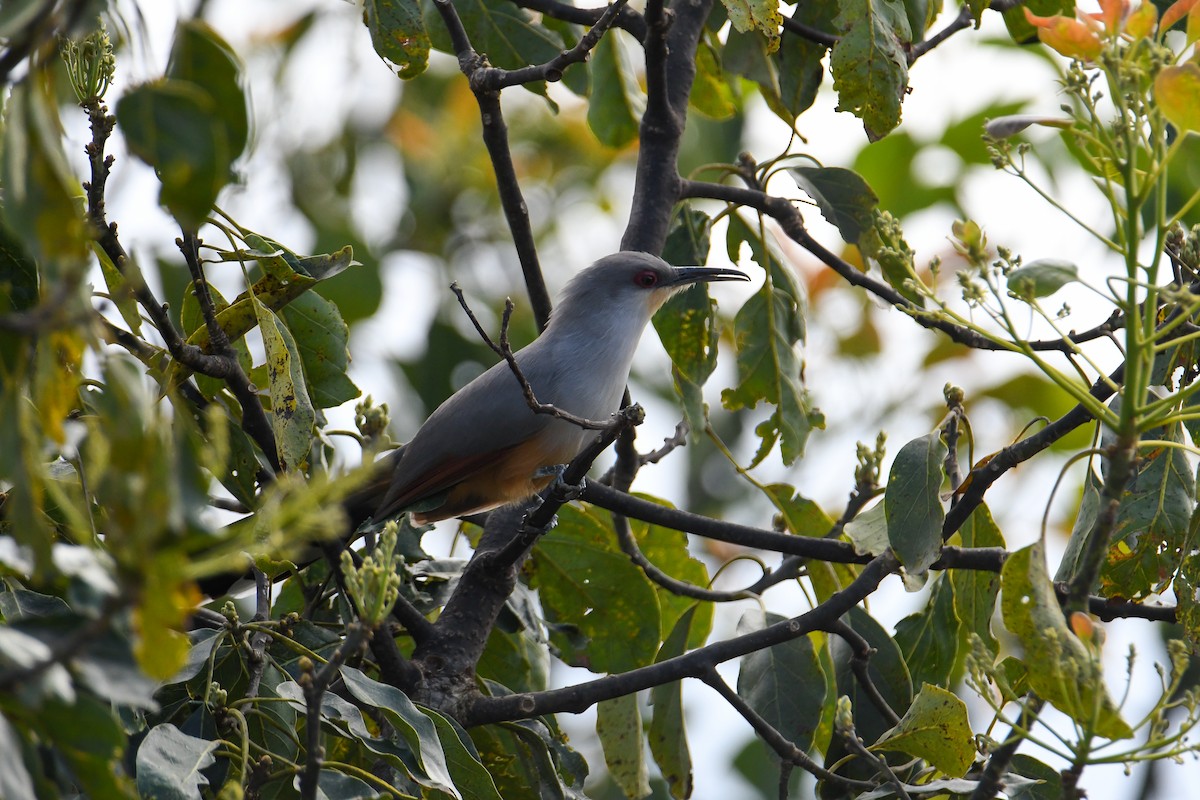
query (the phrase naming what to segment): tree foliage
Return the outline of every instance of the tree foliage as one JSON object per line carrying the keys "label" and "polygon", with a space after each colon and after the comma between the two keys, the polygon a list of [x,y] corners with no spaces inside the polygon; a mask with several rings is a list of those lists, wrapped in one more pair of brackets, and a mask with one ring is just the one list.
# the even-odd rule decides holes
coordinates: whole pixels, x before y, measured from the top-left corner
{"label": "tree foliage", "polygon": [[[1200,311],[1200,4],[1104,1],[1094,15],[1065,2],[967,2],[952,15],[924,0],[649,2],[586,8],[545,0],[381,0],[313,5],[259,36],[232,37],[206,2],[176,25],[162,73],[137,77],[141,9],[116,0],[18,0],[0,7],[0,78],[5,90],[0,175],[0,797],[576,798],[701,796],[692,751],[707,709],[685,702],[684,683],[703,683],[757,738],[735,765],[767,797],[1080,797],[1091,766],[1182,758],[1198,716],[1193,656],[1200,641],[1196,482]],[[678,265],[730,260],[754,272],[756,285],[736,309],[722,308],[702,285],[676,296],[653,320],[671,369],[637,376],[631,393],[680,410],[677,432],[657,448],[635,438],[639,407],[619,413],[533,509],[507,508],[460,523],[453,551],[407,521],[371,521],[392,447],[389,407],[363,397],[351,369],[352,328],[375,324],[389,265],[415,255],[494,294],[524,289],[503,316],[504,341],[535,336],[580,244],[581,217],[611,249],[650,250]],[[963,117],[933,139],[902,126],[902,109],[927,54],[1001,16],[1013,42],[1049,52],[1065,103],[1050,117],[1002,103]],[[809,330],[833,292],[866,308],[835,344],[846,361],[880,354],[894,318],[931,345],[916,383],[923,430],[889,454],[853,401],[820,409],[804,355]],[[282,136],[246,88],[298,72],[312,46],[332,71],[361,56],[404,88],[327,135]],[[1036,242],[990,244],[988,225],[1013,209],[968,210],[956,183],[918,172],[919,154],[937,145],[967,169],[1001,169],[1104,251],[1092,265]],[[403,421],[418,419],[491,354],[439,292],[434,313],[387,320],[424,351],[394,366],[411,392],[392,407]],[[1025,464],[1060,475],[1047,504],[1081,485],[1061,557],[1048,524],[1032,537],[1006,527],[1015,509],[985,502]],[[1120,617],[1169,641],[1149,711],[1132,713],[1103,654],[1104,623]],[[848,501],[836,509],[793,481],[830,427],[860,435]],[[827,166],[798,133],[821,122],[820,87],[862,123],[864,145],[851,167]],[[903,225],[939,203],[958,212],[944,257],[919,261]],[[675,463],[689,511],[635,490],[640,470]],[[1012,433],[971,422],[990,397],[1036,421]],[[174,226],[126,240],[121,215],[158,208]],[[1084,173],[1106,217],[1057,189],[1062,172]],[[786,124],[775,152],[742,152],[767,114]],[[597,747],[566,738],[564,716],[595,708]],[[888,624],[882,598],[897,583],[921,593],[907,616]],[[401,211],[391,215],[376,193],[386,174],[403,177]],[[244,202],[273,173],[275,214]],[[999,384],[977,376],[1014,359],[1027,370]],[[950,362],[963,374],[938,394],[933,368]],[[583,481],[594,460],[615,441],[614,467]],[[333,53],[334,29],[349,24],[356,53]],[[237,601],[222,595],[244,573],[255,590]],[[564,687],[560,665],[590,670],[592,677]],[[354,402],[354,431],[330,422]],[[297,250],[281,242],[300,226],[309,240]],[[1007,43],[996,59],[1023,58]]]}

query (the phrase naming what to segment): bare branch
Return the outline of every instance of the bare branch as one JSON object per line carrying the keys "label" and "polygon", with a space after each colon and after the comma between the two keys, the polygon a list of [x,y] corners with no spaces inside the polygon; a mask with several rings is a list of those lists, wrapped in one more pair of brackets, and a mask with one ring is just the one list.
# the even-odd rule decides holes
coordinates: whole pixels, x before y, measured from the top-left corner
{"label": "bare branch", "polygon": [[573,48],[564,51],[546,63],[513,70],[505,70],[493,67],[476,69],[469,76],[473,90],[477,93],[495,91],[512,86],[543,81],[555,82],[560,80],[566,68],[573,64],[585,62],[604,34],[612,27],[629,0],[614,0]]}
{"label": "bare branch", "polygon": [[549,318],[552,305],[539,262],[527,207],[516,175],[508,140],[508,133],[500,102],[500,91],[476,88],[474,75],[480,70],[490,68],[473,48],[455,8],[449,0],[433,0],[447,27],[462,71],[471,86],[480,110],[483,137],[497,181],[498,194],[518,255],[532,308],[540,330],[544,330]]}
{"label": "bare branch", "polygon": [[[549,17],[572,23],[588,26],[595,26],[608,8],[581,8],[554,0],[513,0],[515,5],[539,12]],[[619,12],[613,26],[625,30],[640,41],[644,40],[646,33],[646,21],[640,13],[625,6]]]}

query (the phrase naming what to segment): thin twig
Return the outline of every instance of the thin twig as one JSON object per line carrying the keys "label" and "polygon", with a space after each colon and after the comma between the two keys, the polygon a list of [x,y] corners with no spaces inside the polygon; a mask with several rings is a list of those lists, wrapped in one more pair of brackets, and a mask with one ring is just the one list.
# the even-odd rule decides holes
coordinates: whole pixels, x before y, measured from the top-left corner
{"label": "thin twig", "polygon": [[890,725],[894,726],[900,722],[900,717],[885,699],[869,673],[870,658],[877,652],[865,638],[843,620],[839,620],[827,631],[839,636],[850,647],[852,654],[851,667],[856,679],[870,701]]}
{"label": "thin twig", "polygon": [[[761,190],[707,182],[681,179],[681,198],[704,198],[720,200],[754,209],[775,219],[787,235],[832,269],[849,284],[867,290],[892,306],[906,313],[920,326],[947,334],[955,342],[974,349],[1006,352],[1011,349],[976,332],[917,308],[911,301],[889,285],[872,277],[827,249],[810,235],[797,208],[790,199],[770,195]],[[1099,325],[1082,333],[1069,336],[1069,342],[1059,339],[1025,342],[1028,347],[1036,351],[1072,352],[1074,345],[1106,337],[1124,322],[1118,315],[1113,315]]]}
{"label": "thin twig", "polygon": [[586,430],[606,431],[617,426],[616,420],[602,421],[589,420],[570,413],[551,404],[545,404],[538,401],[532,387],[522,371],[508,340],[508,330],[515,304],[507,298],[502,319],[500,339],[499,343],[494,342],[481,325],[466,301],[461,289],[456,282],[449,286],[458,299],[460,305],[468,316],[478,334],[493,351],[506,361],[521,387],[522,392],[528,406],[534,413],[550,415],[571,423]]}
{"label": "thin twig", "polygon": [[319,775],[324,758],[324,751],[320,744],[322,735],[321,708],[323,695],[339,672],[341,666],[349,655],[358,650],[367,634],[365,627],[356,622],[349,625],[346,638],[320,670],[314,672],[310,663],[307,671],[302,668],[298,681],[303,691],[306,708],[306,750],[304,768],[300,777],[300,795],[303,800],[314,800],[317,796]]}
{"label": "thin twig", "polygon": [[748,722],[762,740],[785,762],[799,767],[821,779],[847,787],[870,790],[876,788],[874,783],[846,778],[831,772],[815,761],[756,711],[720,676],[715,667],[709,666],[704,669],[698,677],[707,685],[716,691]]}
{"label": "thin twig", "polygon": [[730,591],[714,590],[674,578],[655,566],[640,549],[633,533],[627,517],[613,513],[612,517],[620,548],[629,558],[651,581],[676,595],[709,602],[730,602],[749,598],[753,596],[744,590]]}

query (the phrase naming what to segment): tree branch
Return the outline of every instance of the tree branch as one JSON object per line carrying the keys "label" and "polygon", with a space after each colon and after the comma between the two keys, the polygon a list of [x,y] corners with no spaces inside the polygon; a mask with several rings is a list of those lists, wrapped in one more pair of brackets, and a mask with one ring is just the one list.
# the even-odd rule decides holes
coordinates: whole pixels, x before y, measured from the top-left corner
{"label": "tree branch", "polygon": [[[787,235],[832,269],[850,285],[865,289],[912,318],[923,327],[945,333],[955,342],[974,349],[1006,352],[1011,349],[976,332],[940,318],[918,307],[891,286],[866,274],[833,253],[811,237],[798,210],[791,200],[770,195],[760,190],[714,183],[681,179],[679,198],[702,198],[719,200],[748,207],[775,219]],[[1061,339],[1026,342],[1030,348],[1037,351],[1073,352],[1073,345],[1106,337],[1120,325],[1120,314],[1114,314],[1103,323],[1083,333],[1070,335],[1067,342]]]}
{"label": "tree branch", "polygon": [[455,8],[449,0],[434,0],[434,4],[447,27],[460,67],[475,95],[480,111],[482,126],[482,137],[489,154],[497,181],[497,190],[521,265],[532,308],[540,330],[544,330],[549,318],[552,305],[539,262],[527,207],[523,198],[509,146],[507,127],[503,117],[499,89],[490,90],[476,87],[475,73],[488,67],[486,61],[473,48]]}
{"label": "tree branch", "polygon": [[507,70],[491,67],[475,69],[469,76],[473,90],[477,95],[482,92],[494,92],[512,86],[543,81],[555,82],[560,80],[566,68],[573,64],[585,62],[603,35],[612,27],[628,0],[613,0],[591,27],[573,48],[561,52],[558,56],[543,64],[529,66],[513,70]]}
{"label": "tree branch", "polygon": [[[586,26],[595,26],[608,8],[581,8],[554,0],[513,0],[514,5],[536,11],[555,19]],[[644,17],[638,12],[625,6],[619,10],[613,27],[622,28],[641,42],[645,39],[647,28]]]}
{"label": "tree branch", "polygon": [[819,778],[842,786],[867,790],[877,788],[874,783],[846,778],[831,772],[815,761],[753,709],[737,692],[724,681],[714,667],[709,666],[704,668],[698,678],[719,693],[751,726],[762,740],[784,761],[799,767]]}
{"label": "tree branch", "polygon": [[468,726],[520,719],[551,713],[565,712],[578,713],[597,703],[688,677],[699,677],[712,666],[825,628],[876,590],[880,582],[898,569],[898,563],[892,555],[886,554],[871,561],[850,585],[810,611],[759,630],[699,648],[683,655],[624,673],[605,677],[560,689],[495,697],[476,696],[464,710],[460,722]]}

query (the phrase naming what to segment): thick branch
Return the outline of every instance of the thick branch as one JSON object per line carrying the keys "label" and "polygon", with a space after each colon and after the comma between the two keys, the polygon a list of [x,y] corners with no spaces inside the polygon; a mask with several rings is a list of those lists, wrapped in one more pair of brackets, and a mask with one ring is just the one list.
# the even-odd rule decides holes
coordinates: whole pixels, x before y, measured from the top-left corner
{"label": "thick branch", "polygon": [[695,73],[695,55],[700,35],[712,5],[712,0],[677,0],[668,11],[661,0],[649,0],[645,13],[648,29],[644,42],[647,86],[647,104],[640,128],[640,144],[630,216],[621,243],[622,249],[660,252],[665,241],[674,205],[679,198],[678,151],[687,116],[687,103]]}

